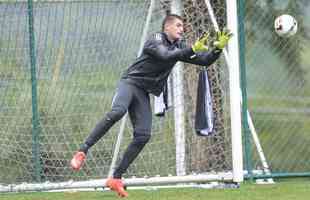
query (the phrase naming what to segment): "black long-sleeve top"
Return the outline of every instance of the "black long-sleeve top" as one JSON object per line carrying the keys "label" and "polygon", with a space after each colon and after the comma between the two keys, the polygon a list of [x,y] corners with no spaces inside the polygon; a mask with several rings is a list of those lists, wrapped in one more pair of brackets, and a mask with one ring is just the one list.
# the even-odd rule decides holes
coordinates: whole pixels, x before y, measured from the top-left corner
{"label": "black long-sleeve top", "polygon": [[204,66],[208,66],[215,62],[220,55],[221,50],[215,49],[209,52],[194,53],[191,47],[187,47],[184,42],[178,41],[171,43],[165,33],[162,32],[153,34],[145,43],[141,56],[137,58],[133,64],[128,68],[122,76],[122,78],[154,95],[159,96],[167,82],[168,77],[173,67],[176,63],[178,61]]}

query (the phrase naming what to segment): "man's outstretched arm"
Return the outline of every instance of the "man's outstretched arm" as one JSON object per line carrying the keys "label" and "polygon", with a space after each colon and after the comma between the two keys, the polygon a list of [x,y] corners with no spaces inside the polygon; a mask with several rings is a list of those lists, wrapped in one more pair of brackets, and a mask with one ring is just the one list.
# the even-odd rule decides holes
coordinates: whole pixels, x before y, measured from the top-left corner
{"label": "man's outstretched arm", "polygon": [[208,66],[214,63],[219,57],[222,51],[223,50],[216,49],[211,50],[213,51],[203,52],[199,52],[194,55],[189,57],[185,57],[182,59],[180,61],[192,64],[204,66]]}

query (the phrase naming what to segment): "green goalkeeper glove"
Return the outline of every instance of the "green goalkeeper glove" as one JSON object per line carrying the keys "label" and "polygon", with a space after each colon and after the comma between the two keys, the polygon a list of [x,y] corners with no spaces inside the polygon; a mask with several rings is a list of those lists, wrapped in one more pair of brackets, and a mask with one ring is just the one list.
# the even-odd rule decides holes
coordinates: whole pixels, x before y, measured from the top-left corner
{"label": "green goalkeeper glove", "polygon": [[217,49],[221,49],[221,51],[224,47],[225,49],[225,47],[232,36],[233,35],[228,29],[224,28],[223,31],[218,31],[217,34],[216,40],[213,44]]}
{"label": "green goalkeeper glove", "polygon": [[209,35],[207,32],[202,38],[197,40],[194,44],[193,46],[192,44],[192,49],[194,52],[195,53],[199,52],[208,51],[208,49],[207,44]]}

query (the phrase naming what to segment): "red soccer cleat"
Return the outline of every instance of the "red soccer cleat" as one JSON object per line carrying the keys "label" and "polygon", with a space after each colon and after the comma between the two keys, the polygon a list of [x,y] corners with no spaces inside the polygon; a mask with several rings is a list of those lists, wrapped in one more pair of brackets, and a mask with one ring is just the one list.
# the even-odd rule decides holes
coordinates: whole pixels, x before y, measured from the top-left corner
{"label": "red soccer cleat", "polygon": [[84,152],[78,151],[73,157],[70,163],[73,170],[77,170],[76,171],[80,170],[80,169],[84,163],[86,158],[86,154]]}
{"label": "red soccer cleat", "polygon": [[121,197],[128,197],[128,193],[125,191],[124,186],[121,179],[111,178],[109,178],[106,182],[106,186],[110,188],[110,189],[114,191]]}

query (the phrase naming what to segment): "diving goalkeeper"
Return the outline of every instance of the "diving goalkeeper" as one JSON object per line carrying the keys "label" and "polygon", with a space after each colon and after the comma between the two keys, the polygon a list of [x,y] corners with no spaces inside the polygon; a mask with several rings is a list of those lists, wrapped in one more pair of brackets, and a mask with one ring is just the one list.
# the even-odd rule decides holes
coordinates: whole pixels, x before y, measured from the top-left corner
{"label": "diving goalkeeper", "polygon": [[[122,118],[127,111],[133,127],[133,138],[126,150],[121,161],[113,173],[113,177],[109,177],[106,182],[106,186],[118,193],[122,197],[127,197],[128,193],[124,190],[124,186],[122,180],[122,176],[150,139],[151,135],[152,118],[152,114],[150,102],[150,94],[158,96],[163,90],[167,82],[167,78],[177,61],[181,61],[197,65],[208,66],[215,62],[219,57],[223,49],[227,44],[231,36],[229,31],[218,32],[216,41],[210,45],[208,45],[208,34],[198,40],[191,46],[187,46],[181,40],[184,31],[182,18],[174,14],[170,14],[163,19],[162,28],[162,32],[155,33],[145,42],[142,53],[128,69],[123,74],[120,79],[112,104],[111,110],[100,120],[77,152],[76,152],[71,161],[71,167],[75,170],[79,170],[85,161],[88,150],[102,138],[114,124]],[[207,46],[212,46],[210,51]]]}

